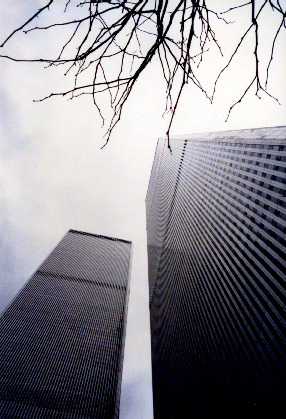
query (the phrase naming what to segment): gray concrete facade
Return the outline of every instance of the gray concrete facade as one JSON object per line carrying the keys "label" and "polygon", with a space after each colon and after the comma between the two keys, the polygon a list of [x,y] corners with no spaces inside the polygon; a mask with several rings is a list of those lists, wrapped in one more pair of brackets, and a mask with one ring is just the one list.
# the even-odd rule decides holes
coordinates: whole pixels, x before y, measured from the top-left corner
{"label": "gray concrete facade", "polygon": [[272,418],[285,413],[286,327],[285,255],[286,215],[286,127],[256,129],[199,134],[170,138],[171,152],[166,138],[158,140],[146,201],[149,275],[154,419],[209,418]]}
{"label": "gray concrete facade", "polygon": [[113,419],[119,417],[120,394],[130,276],[131,250],[131,242],[70,230],[38,269],[4,312],[0,320],[1,339],[0,352],[0,417],[4,419],[59,418],[82,419],[100,418]]}

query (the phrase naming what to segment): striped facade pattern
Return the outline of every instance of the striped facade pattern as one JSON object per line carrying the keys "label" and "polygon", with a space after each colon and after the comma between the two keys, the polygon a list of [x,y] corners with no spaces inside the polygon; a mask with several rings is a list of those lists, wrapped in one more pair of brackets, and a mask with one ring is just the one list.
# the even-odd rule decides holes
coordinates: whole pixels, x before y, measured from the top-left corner
{"label": "striped facade pattern", "polygon": [[286,176],[286,127],[210,133],[170,139],[171,153],[165,139],[159,139],[146,199],[148,248],[154,419],[183,418],[188,411],[188,418],[271,418],[285,415],[285,329],[286,325],[285,296]]}
{"label": "striped facade pattern", "polygon": [[4,419],[58,418],[73,419],[113,419],[119,417],[120,394],[129,289],[131,242],[70,230],[31,278],[4,312],[0,320],[0,417]]}

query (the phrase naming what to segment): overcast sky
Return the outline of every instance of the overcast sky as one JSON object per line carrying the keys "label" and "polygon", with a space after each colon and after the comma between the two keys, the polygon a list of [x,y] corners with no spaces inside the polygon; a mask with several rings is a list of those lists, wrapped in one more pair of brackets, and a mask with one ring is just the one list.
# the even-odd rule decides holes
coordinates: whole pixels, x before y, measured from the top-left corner
{"label": "overcast sky", "polygon": [[[122,119],[114,131],[109,144],[102,150],[104,130],[100,128],[101,122],[89,96],[70,101],[63,98],[54,98],[38,103],[32,102],[54,91],[59,91],[68,81],[61,76],[59,69],[44,69],[42,65],[19,64],[4,59],[0,60],[1,148],[2,197],[1,204],[1,303],[0,310],[4,308],[70,228],[133,241],[133,255],[131,285],[122,389],[121,419],[147,419],[153,417],[151,375],[146,236],[145,200],[157,139],[165,133],[168,120],[162,118],[165,105],[165,88],[161,81],[156,58],[137,84],[123,111]],[[253,70],[252,51],[245,60],[243,53],[251,50],[248,42],[218,86],[217,94],[213,106],[192,86],[187,87],[182,97],[172,129],[174,135],[198,132],[286,125],[286,119],[286,40],[284,35],[279,38],[270,74],[269,91],[278,98],[281,104],[263,94],[261,99],[255,98],[253,88],[241,104],[234,108],[228,121],[224,123],[230,106],[237,100]],[[1,0],[0,21],[0,41],[16,26],[21,24],[46,1]],[[50,52],[59,46],[57,36],[52,34],[44,41],[33,35],[17,35],[10,44],[12,55],[20,58],[41,51]],[[206,85],[210,85],[217,74],[217,58],[210,55],[209,64],[202,69]],[[221,39],[224,50],[229,53],[240,29],[240,23],[231,35],[227,32]],[[274,24],[269,13],[265,20],[263,41],[267,40]],[[247,21],[248,16],[244,11],[238,13],[238,22]],[[211,4],[220,7],[226,2],[213,0]],[[266,42],[261,48],[269,56],[269,46]]]}

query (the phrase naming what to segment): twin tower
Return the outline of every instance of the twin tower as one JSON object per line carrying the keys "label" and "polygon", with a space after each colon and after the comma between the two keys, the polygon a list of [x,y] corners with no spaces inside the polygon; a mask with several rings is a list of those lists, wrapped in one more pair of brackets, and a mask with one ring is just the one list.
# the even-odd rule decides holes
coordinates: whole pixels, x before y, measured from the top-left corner
{"label": "twin tower", "polygon": [[[202,419],[275,418],[285,416],[286,372],[285,342],[286,314],[285,270],[286,202],[286,127],[269,128],[201,134],[158,141],[146,200],[147,222],[154,419]],[[4,312],[0,321],[0,419],[7,419],[113,419],[119,417],[120,393],[130,278],[131,242],[70,230]]]}

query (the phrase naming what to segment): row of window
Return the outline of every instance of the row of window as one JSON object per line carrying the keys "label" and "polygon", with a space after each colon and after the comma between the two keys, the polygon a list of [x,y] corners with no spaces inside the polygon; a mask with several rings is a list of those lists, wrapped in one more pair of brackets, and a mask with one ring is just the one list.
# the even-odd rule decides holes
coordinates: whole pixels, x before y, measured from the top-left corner
{"label": "row of window", "polygon": [[[276,222],[276,227],[282,231],[286,231],[285,221],[285,213],[278,209],[261,200],[260,196],[277,204],[285,206],[285,201],[280,200],[273,196],[260,190],[250,187],[246,188],[246,184],[244,183],[245,189],[240,188],[241,182],[233,179],[231,183],[225,176],[226,181],[219,179],[224,177],[222,176],[215,176],[210,178],[208,175],[202,175],[200,166],[196,167],[192,167],[192,172],[189,176],[196,174],[199,178],[208,180],[204,185],[205,190],[209,190],[218,195],[221,202],[228,201],[237,208],[237,204],[233,200],[241,204],[241,208],[250,209],[256,214],[259,210],[258,205],[262,207],[261,217],[263,213],[263,218],[267,218],[267,212],[271,213],[269,217],[273,223]],[[224,194],[218,193],[218,190],[223,190]],[[255,192],[256,191],[257,195],[250,194],[249,192]],[[281,217],[281,223],[276,218]],[[274,218],[271,214],[274,214]],[[251,202],[254,201],[254,204]]]}
{"label": "row of window", "polygon": [[206,150],[212,150],[217,152],[218,150],[226,152],[241,151],[238,149],[251,149],[270,150],[274,152],[277,151],[286,151],[286,146],[282,145],[261,144],[253,144],[244,142],[238,143],[240,142],[229,142],[229,143],[210,140],[212,141],[187,141],[188,147],[199,147]]}
{"label": "row of window", "polygon": [[[233,225],[241,231],[242,235],[239,239],[244,243],[249,230],[255,233],[259,230],[260,234],[264,234],[259,226],[259,229],[255,228],[255,218],[252,214],[245,211],[242,214],[243,206],[242,204],[240,208],[231,202],[226,203],[226,199],[223,203],[219,197],[220,194],[215,194],[207,190],[209,189],[203,189],[200,193],[205,194],[206,199],[201,205],[202,212],[204,206],[211,206],[217,209],[219,216],[222,217],[222,222],[226,224],[230,230]],[[268,255],[267,249],[261,249],[262,253],[266,254],[275,265],[283,271],[283,267],[279,266],[281,265],[278,259],[277,259],[272,255]],[[198,197],[201,189],[200,185],[201,181],[198,175],[191,183],[195,185],[196,191],[196,197]],[[277,234],[276,239],[281,242],[280,238]],[[188,187],[192,187],[190,182]],[[277,255],[282,253],[280,250]],[[285,222],[283,228],[286,227]],[[266,240],[270,240],[266,236]]]}

